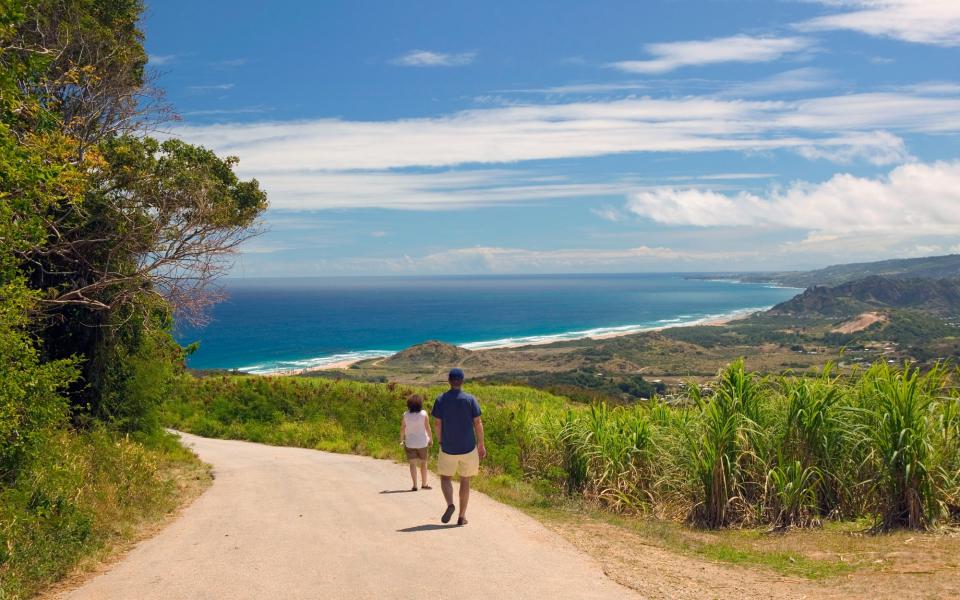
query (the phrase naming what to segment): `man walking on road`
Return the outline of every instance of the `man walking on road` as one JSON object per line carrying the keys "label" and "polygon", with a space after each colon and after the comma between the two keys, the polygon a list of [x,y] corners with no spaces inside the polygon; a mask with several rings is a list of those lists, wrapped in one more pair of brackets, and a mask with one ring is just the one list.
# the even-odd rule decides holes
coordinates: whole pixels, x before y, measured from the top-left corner
{"label": "man walking on road", "polygon": [[449,390],[437,397],[432,410],[436,437],[441,443],[438,462],[438,470],[441,480],[441,488],[448,506],[440,519],[444,523],[448,523],[456,509],[453,500],[452,477],[459,471],[460,478],[459,491],[460,510],[457,525],[467,525],[466,513],[470,490],[470,478],[478,474],[480,461],[485,457],[486,453],[480,407],[477,398],[461,390],[464,380],[464,373],[460,368],[454,368],[448,373]]}

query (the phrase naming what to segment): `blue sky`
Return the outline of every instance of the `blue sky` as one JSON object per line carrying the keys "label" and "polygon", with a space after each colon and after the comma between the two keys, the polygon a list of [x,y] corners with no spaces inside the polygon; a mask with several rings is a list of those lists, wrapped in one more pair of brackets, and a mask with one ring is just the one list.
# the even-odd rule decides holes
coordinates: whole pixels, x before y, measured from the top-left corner
{"label": "blue sky", "polygon": [[271,198],[265,234],[246,245],[233,270],[235,276],[379,274],[696,271],[810,268],[839,262],[960,252],[960,3],[955,0],[838,0],[556,1],[365,1],[279,2],[166,0],[149,4],[144,23],[151,67],[182,120],[167,126],[172,134],[240,158],[239,174],[259,179]]}

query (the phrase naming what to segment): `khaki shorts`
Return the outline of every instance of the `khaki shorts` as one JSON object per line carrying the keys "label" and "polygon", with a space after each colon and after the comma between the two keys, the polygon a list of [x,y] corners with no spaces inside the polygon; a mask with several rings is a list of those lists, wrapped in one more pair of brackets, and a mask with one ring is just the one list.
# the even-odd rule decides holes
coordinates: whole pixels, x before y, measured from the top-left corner
{"label": "khaki shorts", "polygon": [[479,471],[480,460],[476,446],[471,452],[464,454],[448,454],[440,450],[438,460],[438,474],[445,477],[452,477],[459,471],[460,477],[473,477],[477,475]]}
{"label": "khaki shorts", "polygon": [[428,460],[428,450],[426,447],[422,448],[413,448],[405,447],[406,456],[408,460]]}

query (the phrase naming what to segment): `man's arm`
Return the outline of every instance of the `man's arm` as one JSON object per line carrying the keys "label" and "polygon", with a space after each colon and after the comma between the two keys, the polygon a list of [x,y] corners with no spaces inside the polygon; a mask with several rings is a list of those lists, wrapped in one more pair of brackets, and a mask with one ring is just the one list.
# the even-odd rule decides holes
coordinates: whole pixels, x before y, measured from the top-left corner
{"label": "man's arm", "polygon": [[473,423],[477,441],[477,445],[479,457],[482,460],[486,455],[486,451],[484,441],[484,432],[482,418],[478,416],[473,419]]}
{"label": "man's arm", "polygon": [[434,418],[435,439],[439,441],[442,440],[441,434],[442,432],[442,420],[438,418]]}

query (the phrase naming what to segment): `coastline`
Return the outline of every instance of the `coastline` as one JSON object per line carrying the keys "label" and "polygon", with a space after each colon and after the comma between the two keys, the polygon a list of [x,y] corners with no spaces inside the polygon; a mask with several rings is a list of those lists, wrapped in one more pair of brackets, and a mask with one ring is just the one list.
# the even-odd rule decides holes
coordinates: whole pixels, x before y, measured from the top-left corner
{"label": "coastline", "polygon": [[[473,342],[457,345],[468,350],[477,351],[547,345],[560,342],[587,339],[598,340],[615,338],[647,332],[683,327],[704,326],[722,326],[730,322],[746,318],[771,307],[755,307],[735,310],[725,313],[707,316],[689,321],[681,321],[677,319],[670,319],[664,321],[675,321],[658,325],[645,325],[602,328],[551,335],[510,338],[485,342]],[[314,366],[257,373],[251,369],[246,373],[263,376],[295,376],[313,372],[345,369],[356,363],[367,360],[388,358],[400,351],[365,351],[367,355],[358,356],[336,355],[330,358],[344,357],[337,360]]]}

